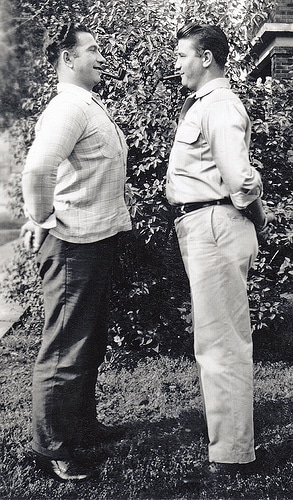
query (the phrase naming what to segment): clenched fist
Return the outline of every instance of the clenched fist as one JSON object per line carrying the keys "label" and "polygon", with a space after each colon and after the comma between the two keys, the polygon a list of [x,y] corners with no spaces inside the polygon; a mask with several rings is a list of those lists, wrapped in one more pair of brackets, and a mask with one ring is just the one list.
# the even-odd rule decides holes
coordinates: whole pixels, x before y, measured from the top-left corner
{"label": "clenched fist", "polygon": [[35,253],[38,251],[41,245],[48,234],[48,230],[36,225],[31,221],[27,221],[22,227],[20,232],[20,236],[24,238],[24,245],[26,250]]}

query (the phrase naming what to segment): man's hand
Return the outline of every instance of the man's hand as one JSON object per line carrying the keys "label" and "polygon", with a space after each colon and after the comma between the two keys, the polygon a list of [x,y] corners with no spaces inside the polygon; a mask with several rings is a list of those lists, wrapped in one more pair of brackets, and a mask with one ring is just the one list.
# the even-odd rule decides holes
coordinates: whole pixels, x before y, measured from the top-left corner
{"label": "man's hand", "polygon": [[266,231],[268,224],[275,222],[275,216],[273,212],[268,208],[266,203],[260,198],[258,198],[248,205],[245,210],[242,211],[245,216],[254,223],[257,233],[261,234]]}
{"label": "man's hand", "polygon": [[48,230],[36,225],[31,221],[27,221],[22,227],[20,232],[20,236],[24,238],[24,245],[26,250],[35,253],[38,251],[41,245],[48,234]]}
{"label": "man's hand", "polygon": [[266,209],[266,214],[267,226],[270,223],[274,223],[276,220],[275,214],[271,211],[267,211]]}

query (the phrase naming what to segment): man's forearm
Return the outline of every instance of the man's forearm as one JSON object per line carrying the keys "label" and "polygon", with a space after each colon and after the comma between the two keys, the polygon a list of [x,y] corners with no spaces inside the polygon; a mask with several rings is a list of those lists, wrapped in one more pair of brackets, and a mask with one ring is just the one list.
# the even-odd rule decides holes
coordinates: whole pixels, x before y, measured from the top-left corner
{"label": "man's forearm", "polygon": [[[49,218],[51,218],[54,211],[53,203],[54,191],[55,186],[48,175],[40,175],[42,174],[24,170],[22,178],[22,188],[26,211],[28,216],[35,222],[40,225],[44,224]],[[49,227],[53,227],[50,223]]]}

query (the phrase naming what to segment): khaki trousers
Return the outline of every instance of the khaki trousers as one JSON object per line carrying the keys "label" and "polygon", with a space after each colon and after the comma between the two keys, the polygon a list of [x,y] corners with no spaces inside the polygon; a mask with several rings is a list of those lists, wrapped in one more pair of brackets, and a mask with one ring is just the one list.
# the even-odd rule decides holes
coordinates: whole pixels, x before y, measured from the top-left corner
{"label": "khaki trousers", "polygon": [[209,460],[224,463],[247,463],[255,460],[253,425],[253,377],[252,340],[247,293],[247,274],[257,254],[258,248],[256,233],[252,223],[231,205],[208,207],[195,211],[175,220],[175,225],[183,260],[190,284],[192,304],[194,332],[194,346],[209,437]]}

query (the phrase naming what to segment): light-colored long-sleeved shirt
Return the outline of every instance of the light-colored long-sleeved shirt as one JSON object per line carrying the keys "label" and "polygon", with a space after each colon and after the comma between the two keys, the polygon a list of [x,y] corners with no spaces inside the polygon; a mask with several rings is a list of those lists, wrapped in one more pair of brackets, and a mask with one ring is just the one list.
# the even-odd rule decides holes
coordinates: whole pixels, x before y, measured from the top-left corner
{"label": "light-colored long-sleeved shirt", "polygon": [[231,90],[228,80],[224,78],[217,78],[207,83],[187,99],[186,104],[188,108],[188,99],[194,99],[190,108],[185,112],[183,107],[170,157],[167,178],[166,195],[170,204],[181,204],[193,202],[203,202],[230,197],[236,208],[241,209],[245,208],[262,194],[262,182],[259,174],[251,165],[249,159],[249,148],[251,127],[249,118],[241,101]]}
{"label": "light-colored long-sleeved shirt", "polygon": [[22,185],[26,212],[31,219],[43,228],[47,228],[52,235],[63,240],[75,243],[89,243],[110,237],[122,231],[131,230],[130,216],[125,203],[124,194],[126,174],[127,146],[122,132],[111,118],[97,96],[94,102],[92,93],[74,85],[61,83],[57,85],[58,95],[53,98],[41,116],[36,126],[36,137],[29,151],[23,173]]}

